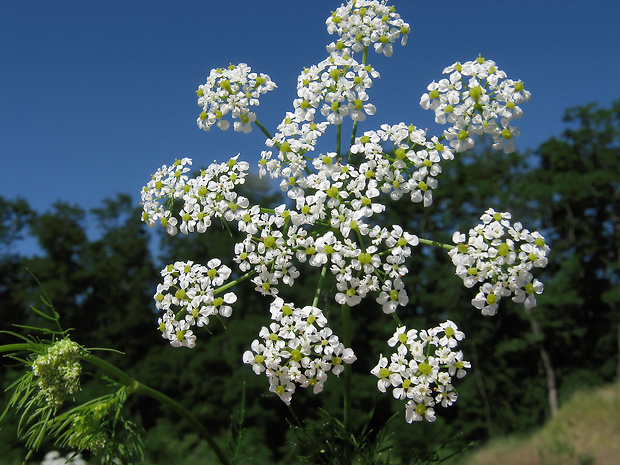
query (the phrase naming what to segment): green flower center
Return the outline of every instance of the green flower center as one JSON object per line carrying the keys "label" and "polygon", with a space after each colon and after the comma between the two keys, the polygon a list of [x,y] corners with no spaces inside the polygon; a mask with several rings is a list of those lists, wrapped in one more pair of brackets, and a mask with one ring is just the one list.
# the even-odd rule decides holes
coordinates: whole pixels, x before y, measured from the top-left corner
{"label": "green flower center", "polygon": [[431,365],[426,362],[423,362],[419,364],[419,368],[418,366],[420,372],[425,375],[429,375],[432,371],[432,369]]}
{"label": "green flower center", "polygon": [[302,356],[301,352],[297,349],[295,349],[291,351],[291,359],[296,362],[298,362],[301,360]]}
{"label": "green flower center", "polygon": [[510,249],[507,243],[502,243],[498,248],[498,254],[501,256],[507,256],[510,250]]}
{"label": "green flower center", "polygon": [[274,245],[276,240],[273,236],[270,235],[266,237],[264,241],[265,247],[270,248]]}

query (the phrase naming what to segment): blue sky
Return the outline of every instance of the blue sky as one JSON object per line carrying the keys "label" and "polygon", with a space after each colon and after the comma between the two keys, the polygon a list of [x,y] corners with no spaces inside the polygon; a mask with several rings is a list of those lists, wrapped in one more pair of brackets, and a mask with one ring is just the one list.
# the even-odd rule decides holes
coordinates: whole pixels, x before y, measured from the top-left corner
{"label": "blue sky", "polygon": [[[198,166],[239,154],[254,165],[265,143],[258,129],[247,135],[213,129],[208,134],[196,128],[195,119],[199,113],[195,91],[213,68],[244,61],[256,71],[269,74],[279,88],[263,97],[258,113],[259,120],[272,131],[292,104],[297,76],[303,68],[326,58],[325,45],[333,39],[325,30],[325,19],[342,1],[315,0],[223,1],[154,1],[133,0],[88,1],[0,0],[0,196],[11,199],[21,195],[42,212],[57,200],[68,201],[89,209],[119,192],[131,193],[139,203],[139,191],[158,167],[181,157],[192,157]],[[616,1],[445,1],[391,0],[412,29],[407,46],[396,48],[392,59],[373,54],[369,60],[381,74],[369,94],[378,111],[361,129],[374,129],[385,123],[407,122],[439,135],[441,129],[417,103],[427,84],[440,78],[442,69],[456,61],[472,60],[480,54],[495,61],[511,78],[522,79],[533,97],[518,125],[522,135],[516,143],[519,150],[533,148],[564,129],[561,119],[565,108],[595,101],[605,107],[620,96],[620,4]]]}

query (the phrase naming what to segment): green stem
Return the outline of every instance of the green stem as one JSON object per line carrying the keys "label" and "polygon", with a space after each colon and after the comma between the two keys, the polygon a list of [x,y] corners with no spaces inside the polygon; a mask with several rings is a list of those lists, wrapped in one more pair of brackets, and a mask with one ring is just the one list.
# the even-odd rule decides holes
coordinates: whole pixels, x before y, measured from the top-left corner
{"label": "green stem", "polygon": [[244,280],[256,274],[256,270],[250,270],[243,275],[230,282],[219,287],[214,290],[214,295],[222,292],[234,286]]}
{"label": "green stem", "polygon": [[[350,146],[349,148],[353,145],[355,141],[358,124],[358,121],[354,121],[353,125],[351,138],[350,142]],[[366,65],[367,63],[368,47],[366,46],[363,51],[362,65]],[[351,163],[351,154],[350,150],[349,150],[347,163]]]}
{"label": "green stem", "polygon": [[327,270],[327,263],[322,267],[320,276],[315,295],[312,304],[313,307],[318,307],[319,300],[326,274]]}
{"label": "green stem", "polygon": [[272,136],[257,119],[256,121],[255,119],[254,123],[263,133],[268,139],[272,139]]}
{"label": "green stem", "polygon": [[[85,361],[96,366],[115,378],[121,383],[129,387],[131,392],[137,393],[148,396],[171,408],[175,411],[190,424],[199,435],[208,443],[223,465],[231,465],[231,463],[210,434],[194,415],[192,414],[179,403],[160,392],[132,378],[117,367],[102,359],[89,353],[84,353],[82,357]],[[33,343],[18,343],[14,344],[0,345],[0,353],[8,352],[11,353],[27,351],[31,352],[33,348]]]}
{"label": "green stem", "polygon": [[303,428],[303,424],[299,419],[292,407],[291,408],[290,404],[287,406],[290,414],[293,419],[300,428]]}
{"label": "green stem", "polygon": [[33,345],[36,343],[17,343],[13,344],[9,344],[1,345],[0,348],[0,353],[7,352],[13,352],[32,351]]}
{"label": "green stem", "polygon": [[[350,435],[352,434],[351,429],[351,411],[352,407],[351,394],[352,379],[351,378],[351,364],[345,364],[344,369],[344,394],[343,399],[344,403],[343,420],[345,431]],[[342,314],[343,336],[343,343],[345,348],[351,348],[352,339],[351,320],[351,315],[350,308],[347,304],[343,304],[341,310]],[[347,437],[344,444],[344,464],[350,464],[352,459],[351,454],[351,444]]]}
{"label": "green stem", "polygon": [[342,131],[341,128],[341,124],[338,124],[337,127],[337,133],[336,150],[337,158],[340,159],[341,153],[341,135]]}
{"label": "green stem", "polygon": [[350,148],[354,145],[355,141],[358,123],[357,119],[353,124],[352,132],[349,149],[348,158],[347,162],[350,164],[351,162],[351,152]]}
{"label": "green stem", "polygon": [[392,313],[393,317],[399,327],[400,327],[404,326],[402,322],[396,313]]}
{"label": "green stem", "polygon": [[420,238],[419,239],[419,243],[427,245],[430,245],[440,247],[449,250],[453,249],[457,246],[454,245],[446,244],[431,240]]}
{"label": "green stem", "polygon": [[[349,149],[354,144],[356,136],[358,124],[358,121],[354,121],[352,129],[352,133],[351,136]],[[367,63],[368,47],[364,47],[362,61],[362,65],[366,65]],[[351,154],[350,150],[349,150],[347,163],[351,163]]]}
{"label": "green stem", "polygon": [[144,395],[152,398],[169,407],[175,411],[190,424],[195,431],[208,443],[223,465],[231,465],[228,459],[211,435],[195,416],[179,403],[162,393],[132,378],[115,366],[96,356],[86,353],[83,357],[84,360],[96,366],[114,377],[120,382],[128,386],[132,392]]}

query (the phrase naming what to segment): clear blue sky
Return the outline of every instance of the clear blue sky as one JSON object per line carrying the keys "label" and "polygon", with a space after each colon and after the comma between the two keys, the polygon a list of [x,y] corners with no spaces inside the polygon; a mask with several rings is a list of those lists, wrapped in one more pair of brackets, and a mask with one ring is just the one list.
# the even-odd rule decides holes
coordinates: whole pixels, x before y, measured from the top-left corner
{"label": "clear blue sky", "polygon": [[[326,33],[324,23],[329,13],[340,5],[341,0],[197,1],[160,1],[126,0],[94,1],[0,0],[0,195],[6,198],[25,197],[37,211],[44,211],[56,200],[70,201],[88,209],[100,205],[101,200],[122,191],[133,195],[138,203],[140,190],[157,168],[183,156],[192,157],[198,165],[238,154],[254,164],[265,145],[258,129],[247,135],[213,129],[208,134],[196,128],[195,119],[199,113],[195,91],[212,68],[245,61],[256,71],[268,73],[280,88],[264,96],[257,117],[272,131],[292,104],[297,76],[303,68],[326,58],[325,45],[334,38]],[[533,97],[518,125],[522,135],[517,142],[517,150],[533,148],[565,128],[560,121],[565,108],[595,101],[606,107],[620,96],[620,3],[616,1],[482,1],[391,0],[412,29],[407,46],[396,48],[392,59],[373,54],[369,60],[381,74],[369,94],[378,111],[362,129],[373,129],[384,123],[409,122],[439,135],[441,130],[417,104],[428,83],[441,77],[442,68],[456,61],[472,60],[480,54],[494,61],[513,78],[523,80]]]}

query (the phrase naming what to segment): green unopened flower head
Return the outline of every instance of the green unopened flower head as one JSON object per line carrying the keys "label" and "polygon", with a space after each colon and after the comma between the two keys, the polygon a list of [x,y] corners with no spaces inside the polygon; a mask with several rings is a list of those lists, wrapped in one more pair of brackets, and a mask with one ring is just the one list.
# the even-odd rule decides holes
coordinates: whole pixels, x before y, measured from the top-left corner
{"label": "green unopened flower head", "polygon": [[79,378],[81,371],[82,348],[76,343],[66,338],[49,347],[46,353],[37,357],[33,363],[32,367],[35,375],[39,377],[38,384],[41,390],[45,394],[48,404],[58,408],[63,403],[67,396],[74,394],[79,388]]}

